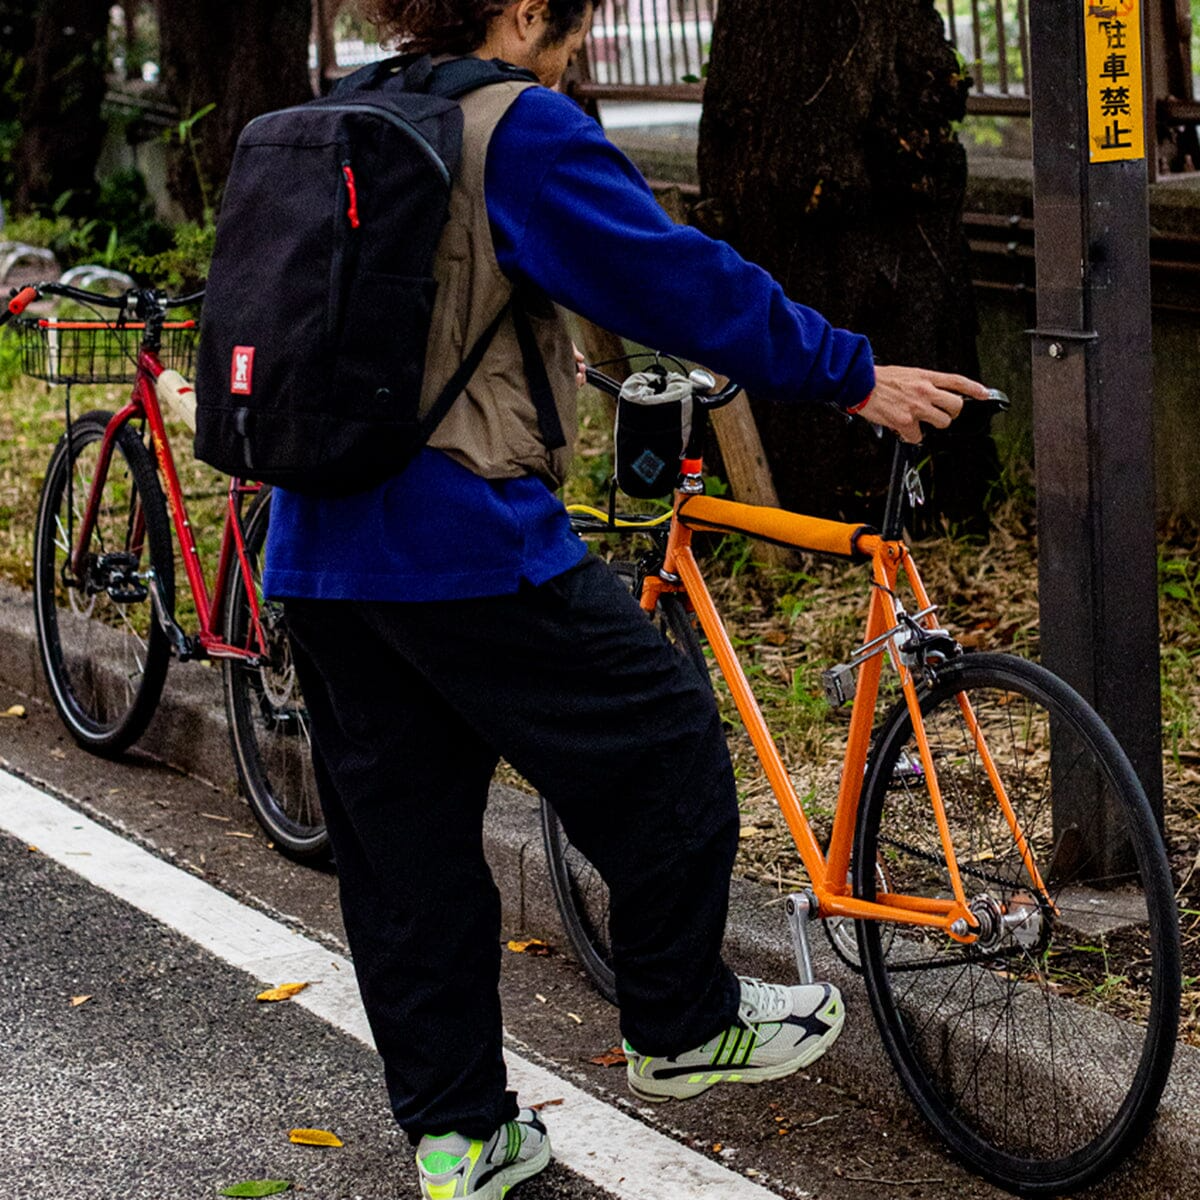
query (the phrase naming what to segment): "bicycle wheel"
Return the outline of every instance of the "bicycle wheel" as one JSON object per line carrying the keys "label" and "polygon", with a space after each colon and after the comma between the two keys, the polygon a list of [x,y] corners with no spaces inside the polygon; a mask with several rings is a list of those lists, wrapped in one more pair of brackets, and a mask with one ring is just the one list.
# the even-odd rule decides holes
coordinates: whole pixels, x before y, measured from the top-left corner
{"label": "bicycle wheel", "polygon": [[[282,604],[262,599],[260,570],[269,522],[270,493],[265,489],[251,506],[244,527],[247,556],[252,568],[250,585],[257,597],[266,653],[257,666],[236,659],[223,660],[223,686],[232,747],[242,791],[261,826],[278,848],[295,860],[306,862],[327,858],[329,847],[312,764],[309,719],[291,656]],[[258,650],[244,575],[239,563],[230,576],[226,598],[226,641],[237,647]]]}
{"label": "bicycle wheel", "polygon": [[[611,1003],[617,1003],[609,931],[609,891],[598,871],[584,855],[571,844],[552,806],[542,797],[541,814],[543,837],[555,899],[569,940],[581,965],[600,994]],[[661,596],[653,619],[669,641],[685,654],[705,679],[709,680],[707,664],[692,615],[679,594],[667,593]],[[615,564],[613,569],[624,578],[637,569],[627,564]]]}
{"label": "bicycle wheel", "polygon": [[[971,947],[929,930],[861,921],[857,931],[867,990],[884,1044],[913,1100],[947,1144],[977,1172],[1008,1189],[1031,1195],[1071,1192],[1109,1170],[1135,1146],[1153,1117],[1174,1053],[1180,991],[1179,935],[1169,867],[1155,821],[1132,768],[1106,726],[1075,692],[1044,669],[1010,656],[978,654],[952,663],[922,695],[921,709],[968,902],[983,932]],[[855,840],[855,893],[868,900],[876,897],[877,861],[885,862],[890,886],[900,894],[949,897],[947,868],[923,773],[895,771],[902,755],[918,758],[909,715],[901,704],[888,717],[867,775]],[[1056,798],[1094,801],[1124,829],[1127,840],[1118,862],[1105,866],[1052,808]],[[997,800],[997,791],[963,713],[969,702],[1045,890],[1038,888]]]}
{"label": "bicycle wheel", "polygon": [[94,529],[78,579],[70,570],[71,540],[78,536],[100,460],[102,442],[112,414],[93,411],[74,421],[53,452],[42,487],[35,530],[34,563],[34,606],[39,653],[55,707],[76,743],[97,754],[114,757],[143,734],[161,695],[170,656],[169,643],[156,618],[151,593],[155,576],[168,612],[174,608],[174,568],[170,530],[163,495],[151,455],[134,429],[126,424],[118,431],[97,507]]}

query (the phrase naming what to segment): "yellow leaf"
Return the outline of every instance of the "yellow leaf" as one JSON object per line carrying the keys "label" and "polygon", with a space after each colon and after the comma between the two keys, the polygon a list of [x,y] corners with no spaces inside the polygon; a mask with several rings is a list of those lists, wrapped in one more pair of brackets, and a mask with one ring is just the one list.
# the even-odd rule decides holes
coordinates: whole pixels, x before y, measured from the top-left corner
{"label": "yellow leaf", "polygon": [[90,994],[71,996],[70,1003],[72,1007],[78,1007],[93,998]]}
{"label": "yellow leaf", "polygon": [[543,955],[549,953],[550,947],[539,939],[533,938],[519,941],[510,940],[507,944],[509,950],[515,953],[529,953],[535,955]]}
{"label": "yellow leaf", "polygon": [[33,845],[29,845],[27,848],[28,852],[33,853],[38,853],[39,851],[37,846]]}
{"label": "yellow leaf", "polygon": [[345,1144],[334,1134],[327,1130],[307,1128],[297,1128],[289,1131],[289,1141],[296,1144],[332,1147],[340,1147]]}
{"label": "yellow leaf", "polygon": [[257,994],[256,999],[260,1001],[280,1001],[288,999],[309,986],[307,982],[293,982],[281,984],[276,987]]}
{"label": "yellow leaf", "polygon": [[14,704],[7,709],[0,713],[0,717],[13,718],[24,718],[26,715],[26,710],[24,706],[19,704]]}
{"label": "yellow leaf", "polygon": [[743,840],[760,836],[760,831],[756,826],[750,825],[740,827],[739,836]]}

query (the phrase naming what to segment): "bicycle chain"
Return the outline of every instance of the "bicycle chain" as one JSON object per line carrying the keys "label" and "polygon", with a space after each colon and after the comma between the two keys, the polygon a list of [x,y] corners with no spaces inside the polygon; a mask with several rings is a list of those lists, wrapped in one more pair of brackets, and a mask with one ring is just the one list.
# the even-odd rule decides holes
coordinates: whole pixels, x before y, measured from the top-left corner
{"label": "bicycle chain", "polygon": [[[928,862],[936,866],[947,867],[944,856],[936,856],[928,852],[920,850],[901,841],[894,839],[884,839],[882,844],[901,850],[920,860]],[[978,868],[960,866],[959,870],[960,874],[970,876],[1003,887],[1015,887],[1015,881],[986,873]]]}
{"label": "bicycle chain", "polygon": [[[940,958],[893,964],[888,969],[894,972],[927,969],[949,969],[963,962],[978,964],[991,962],[1001,959],[1008,961],[1013,957],[1011,947],[1000,947],[988,953],[982,953],[969,946],[964,946],[962,958],[954,961]],[[915,858],[939,867],[946,867],[944,856],[939,857],[895,839],[883,839],[881,844],[906,852]],[[959,867],[960,873],[1003,887],[1013,888],[1014,881],[996,876],[971,867]]]}

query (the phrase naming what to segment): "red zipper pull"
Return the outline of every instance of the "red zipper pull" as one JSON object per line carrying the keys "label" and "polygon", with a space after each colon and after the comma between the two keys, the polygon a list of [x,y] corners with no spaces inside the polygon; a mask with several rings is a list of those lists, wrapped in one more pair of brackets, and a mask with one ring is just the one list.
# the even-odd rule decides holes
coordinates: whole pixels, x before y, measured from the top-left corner
{"label": "red zipper pull", "polygon": [[356,184],[352,167],[347,163],[342,165],[342,171],[345,178],[348,191],[349,201],[347,212],[347,217],[352,228],[357,229],[360,225],[358,210]]}

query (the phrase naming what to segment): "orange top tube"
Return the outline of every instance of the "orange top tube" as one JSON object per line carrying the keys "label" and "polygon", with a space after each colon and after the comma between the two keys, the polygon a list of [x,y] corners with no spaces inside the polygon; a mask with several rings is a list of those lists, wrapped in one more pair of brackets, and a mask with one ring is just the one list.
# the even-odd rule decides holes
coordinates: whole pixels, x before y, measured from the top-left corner
{"label": "orange top tube", "polygon": [[874,530],[866,525],[832,521],[790,512],[781,509],[740,503],[702,495],[689,495],[682,498],[677,509],[677,519],[688,529],[743,533],[774,544],[843,557],[865,560],[870,558],[873,544],[862,544],[863,536],[870,536],[874,545],[879,543]]}

